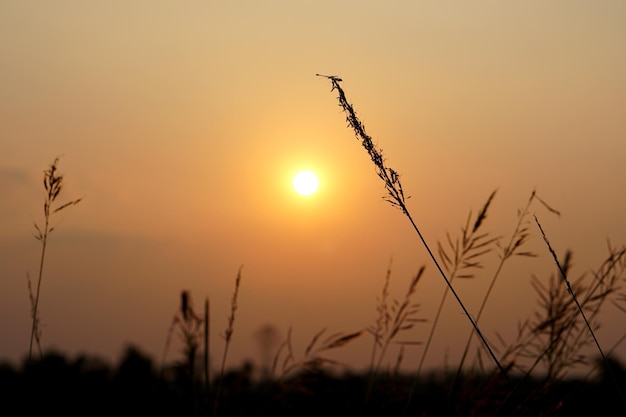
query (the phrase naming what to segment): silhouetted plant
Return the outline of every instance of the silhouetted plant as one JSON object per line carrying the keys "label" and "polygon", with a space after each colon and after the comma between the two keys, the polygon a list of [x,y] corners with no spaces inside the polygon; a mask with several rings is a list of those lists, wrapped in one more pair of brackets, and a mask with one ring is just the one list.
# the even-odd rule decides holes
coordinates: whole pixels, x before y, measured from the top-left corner
{"label": "silhouetted plant", "polygon": [[[548,248],[553,258],[568,292],[572,299],[578,312],[582,318],[587,329],[602,358],[607,364],[607,368],[610,372],[611,368],[608,363],[608,360],[597,338],[590,322],[582,306],[577,297],[576,292],[573,288],[568,278],[566,269],[562,266],[543,229],[537,217],[535,215],[535,221]],[[615,386],[621,398],[625,411],[626,409],[626,400],[618,383],[615,381]],[[610,293],[605,291],[600,297],[601,299]],[[613,292],[612,288],[609,292]]]}
{"label": "silhouetted plant", "polygon": [[[541,382],[525,401],[530,402],[534,398],[541,397],[549,387],[564,381],[570,369],[580,365],[588,365],[587,355],[582,351],[593,343],[593,338],[587,336],[590,332],[567,286],[563,284],[562,273],[568,275],[571,269],[572,252],[568,251],[559,267],[559,272],[550,276],[547,285],[540,279],[533,275],[531,283],[539,300],[539,307],[532,319],[527,319],[518,325],[517,341],[507,346],[500,361],[513,365],[524,374],[523,381],[528,379],[538,365],[544,364],[545,374]],[[600,324],[597,318],[606,302],[610,302],[617,293],[618,286],[626,268],[626,248],[616,249],[609,246],[609,255],[591,275],[584,274],[574,280],[569,280],[569,288],[580,297],[580,305],[591,327],[597,330]],[[596,363],[580,381],[587,380],[596,366]],[[524,367],[522,359],[530,359],[532,363],[529,367]]]}
{"label": "silhouetted plant", "polygon": [[[506,262],[515,256],[522,257],[536,257],[536,254],[531,251],[524,249],[530,235],[530,221],[529,217],[530,209],[534,202],[537,201],[550,212],[560,217],[560,212],[552,208],[542,199],[537,194],[535,190],[533,190],[525,206],[517,211],[517,222],[507,244],[504,246],[499,238],[495,243],[499,250],[498,256],[499,261],[486,292],[483,297],[475,319],[477,323],[480,321],[488,300]],[[456,375],[451,390],[454,390],[463,370],[464,366],[474,334],[473,328],[469,334],[467,341],[458,366]],[[480,359],[479,355],[476,359]]]}
{"label": "silhouetted plant", "polygon": [[[412,298],[416,292],[417,285],[423,275],[425,268],[423,265],[410,282],[406,293],[403,299],[399,301],[395,299],[389,303],[388,296],[388,288],[390,280],[390,269],[388,269],[382,291],[377,308],[379,314],[375,324],[366,329],[374,338],[370,368],[370,379],[366,396],[366,403],[368,402],[374,382],[381,369],[382,363],[389,347],[392,342],[403,347],[409,345],[418,345],[422,343],[418,341],[402,340],[399,341],[395,340],[400,334],[413,328],[416,323],[424,322],[424,319],[417,318],[420,305],[414,302]],[[400,362],[402,358],[402,349],[397,361]],[[399,368],[399,363],[396,363],[396,369]],[[376,349],[380,349],[379,353]]]}
{"label": "silhouetted plant", "polygon": [[219,377],[216,390],[213,412],[214,416],[217,416],[219,405],[221,399],[224,376],[226,361],[230,344],[234,330],[235,316],[238,306],[238,298],[243,266],[241,266],[238,271],[235,282],[235,288],[231,299],[230,314],[228,318],[226,330],[222,336],[225,342],[221,364]]}
{"label": "silhouetted plant", "polygon": [[204,338],[204,354],[203,358],[204,372],[204,377],[206,397],[209,400],[211,393],[210,391],[211,387],[210,359],[210,345],[209,341],[210,329],[210,309],[209,298],[207,297],[205,301],[204,316],[204,330],[203,334]]}
{"label": "silhouetted plant", "polygon": [[182,363],[189,377],[193,380],[195,371],[195,362],[203,335],[204,331],[204,320],[194,311],[191,295],[189,291],[185,290],[181,292],[180,302],[181,300],[180,308],[174,316],[170,325],[167,336],[162,359],[162,367],[164,367],[172,336],[175,330],[178,329],[178,334],[182,343],[184,360]]}
{"label": "silhouetted plant", "polygon": [[474,329],[483,343],[493,361],[496,365],[504,378],[508,379],[505,369],[500,363],[493,350],[459,296],[453,286],[422,234],[409,211],[407,206],[404,192],[398,172],[387,166],[381,150],[374,144],[372,139],[366,132],[364,126],[357,116],[352,105],[348,101],[340,84],[343,80],[336,76],[316,75],[326,78],[331,81],[331,91],[337,91],[339,105],[346,115],[346,121],[353,130],[357,138],[365,149],[374,164],[377,175],[383,181],[387,194],[384,199],[394,207],[399,208],[409,221],[432,260],[438,271]]}
{"label": "silhouetted plant", "polygon": [[[561,264],[536,217],[535,222],[558,268],[546,281],[532,276],[531,285],[539,301],[535,316],[520,322],[516,341],[509,345],[496,333],[504,353],[491,347],[477,326],[505,262],[515,256],[532,257],[536,255],[525,248],[530,234],[530,207],[536,200],[551,212],[559,215],[533,191],[525,207],[518,211],[516,226],[507,244],[482,230],[495,190],[474,218],[471,210],[457,238],[447,232],[445,241],[437,243],[437,258],[431,251],[408,210],[399,174],[387,166],[381,151],[367,134],[335,76],[323,76],[329,79],[350,126],[373,162],[386,191],[385,200],[407,217],[446,284],[416,374],[403,374],[400,370],[405,346],[418,345],[421,341],[401,340],[400,335],[424,320],[417,317],[420,306],[414,300],[424,267],[411,279],[403,299],[390,299],[391,262],[376,306],[377,320],[366,329],[348,333],[339,332],[327,336],[324,329],[315,334],[300,356],[294,352],[291,327],[274,356],[271,368],[264,362],[264,377],[257,382],[252,378],[254,367],[249,361],[240,369],[226,370],[227,357],[234,330],[242,272],[239,268],[223,338],[225,342],[215,392],[210,392],[209,343],[209,301],[205,301],[203,318],[195,312],[189,291],[180,294],[180,305],[170,325],[163,354],[161,376],[156,375],[151,359],[132,346],[127,349],[117,369],[113,370],[101,362],[84,357],[71,362],[59,353],[41,354],[39,312],[40,287],[48,237],[54,229],[49,222],[51,215],[82,200],[56,205],[64,177],[57,172],[58,157],[44,173],[45,201],[43,227],[35,223],[36,238],[43,243],[36,291],[28,277],[32,324],[29,354],[22,372],[0,363],[0,390],[6,405],[28,415],[61,413],[65,415],[218,415],[348,415],[419,415],[516,416],[520,414],[541,416],[609,414],[615,401],[609,402],[604,394],[608,385],[617,387],[620,394],[626,380],[623,366],[609,355],[626,336],[616,342],[611,350],[603,351],[595,334],[600,325],[600,313],[608,300],[625,312],[626,294],[618,292],[626,267],[626,247],[614,248],[609,245],[609,255],[591,277],[570,278],[572,253],[568,250]],[[422,378],[420,372],[448,292],[453,294],[472,326],[456,375],[445,373]],[[472,278],[483,265],[483,257],[498,247],[499,261],[476,315],[468,312],[452,286],[455,278]],[[361,375],[347,373],[340,377],[335,373],[340,363],[326,356],[330,351],[346,346],[367,331],[374,338],[369,370]],[[171,339],[176,329],[182,342],[184,357],[173,379],[163,372]],[[603,359],[590,365],[586,378],[567,380],[570,370],[589,361],[584,349],[595,344]],[[470,376],[462,375],[466,383],[457,385],[475,332],[486,350],[479,349]],[[383,361],[393,343],[401,347],[392,371],[382,372]],[[204,393],[196,388],[201,384],[196,363],[204,342]],[[265,333],[265,353],[269,352],[276,333],[269,330]],[[496,364],[497,369],[483,365],[485,351]],[[32,360],[33,343],[37,344],[41,357],[38,362]],[[533,372],[541,364],[546,373],[538,379]],[[599,369],[597,381],[586,381],[594,369]],[[410,401],[415,393],[419,393],[420,401]]]}
{"label": "silhouetted plant", "polygon": [[31,311],[32,323],[29,347],[29,360],[32,359],[33,342],[36,341],[40,355],[42,354],[40,342],[41,333],[39,311],[39,305],[41,285],[44,267],[44,260],[49,236],[56,229],[50,224],[51,216],[70,206],[78,204],[82,199],[77,199],[55,206],[55,204],[63,189],[64,176],[58,172],[57,166],[60,158],[56,158],[47,170],[44,171],[43,183],[46,192],[46,196],[44,202],[44,222],[41,227],[35,222],[35,238],[40,241],[42,246],[36,290],[33,295],[31,281],[28,275],[28,282],[29,296],[31,304]]}
{"label": "silhouetted plant", "polygon": [[[321,330],[315,334],[305,349],[303,355],[298,358],[294,352],[291,338],[292,330],[290,327],[287,332],[287,336],[285,340],[278,349],[272,365],[271,375],[284,380],[295,372],[303,371],[312,372],[317,372],[321,371],[324,365],[340,365],[337,361],[321,356],[328,351],[342,347],[362,335],[363,331],[359,331],[350,333],[337,332],[321,340],[322,335],[325,333],[326,329]],[[280,361],[280,376],[277,373]]]}
{"label": "silhouetted plant", "polygon": [[[498,239],[491,237],[488,232],[483,233],[481,228],[484,224],[488,210],[497,191],[493,191],[472,223],[472,211],[469,212],[465,225],[461,229],[461,236],[454,239],[447,232],[447,249],[442,243],[438,241],[438,252],[444,268],[448,275],[451,283],[456,278],[469,279],[474,278],[474,270],[484,268],[480,258],[493,250],[492,246]],[[445,302],[450,288],[446,287],[440,301],[434,317],[428,337],[423,350],[415,377],[415,382],[419,377],[437,326]]]}

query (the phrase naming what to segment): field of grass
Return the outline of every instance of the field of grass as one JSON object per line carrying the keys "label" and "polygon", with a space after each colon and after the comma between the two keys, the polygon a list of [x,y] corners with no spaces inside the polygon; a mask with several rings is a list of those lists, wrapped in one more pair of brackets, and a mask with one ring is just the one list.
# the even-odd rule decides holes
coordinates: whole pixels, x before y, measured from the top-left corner
{"label": "field of grass", "polygon": [[[389,293],[390,269],[381,284],[382,289],[375,306],[378,316],[371,325],[356,332],[327,334],[322,330],[311,339],[302,356],[294,353],[290,334],[271,355],[271,366],[260,368],[249,362],[234,370],[225,367],[231,340],[236,329],[239,287],[246,284],[242,268],[236,274],[226,329],[212,330],[208,298],[201,312],[194,309],[191,293],[180,293],[180,308],[172,319],[162,358],[156,361],[130,345],[121,361],[113,365],[95,357],[83,356],[72,358],[42,350],[39,323],[40,282],[45,278],[45,254],[51,232],[49,218],[59,211],[80,203],[80,199],[59,203],[64,178],[59,172],[57,158],[43,174],[47,196],[44,206],[44,223],[36,226],[36,237],[41,243],[41,262],[35,286],[29,278],[32,324],[29,355],[19,367],[8,364],[0,365],[0,388],[4,404],[3,415],[37,415],[41,414],[90,415],[242,416],[250,415],[433,416],[622,416],[626,414],[626,371],[612,353],[626,335],[613,346],[606,346],[595,336],[604,307],[611,304],[626,311],[626,296],[619,290],[626,277],[626,246],[610,246],[605,259],[591,274],[571,278],[571,251],[559,256],[535,209],[554,217],[560,214],[534,191],[518,212],[516,223],[501,237],[483,231],[496,190],[488,196],[483,206],[475,213],[470,212],[458,235],[449,234],[433,245],[425,240],[407,205],[399,173],[390,167],[359,119],[336,76],[320,76],[329,81],[349,125],[368,154],[385,189],[387,202],[404,216],[431,258],[414,276],[402,298],[394,299]],[[506,264],[513,258],[530,258],[537,255],[525,248],[530,233],[541,235],[555,266],[550,276],[531,281],[539,304],[533,316],[519,323],[515,341],[488,340],[481,325],[481,317]],[[439,317],[445,302],[455,302],[472,326],[457,368],[433,373],[422,370],[439,323]],[[487,277],[489,285],[476,312],[469,310],[455,289],[455,281],[485,274],[483,258],[494,253],[498,256],[497,266]],[[358,338],[371,339],[371,359],[367,372],[358,373],[340,367],[324,355],[342,348]],[[433,317],[421,317],[415,298],[425,268],[434,268],[447,286]],[[400,371],[404,346],[419,345],[422,356],[412,372]],[[418,342],[405,340],[403,336],[419,322],[428,327],[426,337]],[[222,352],[209,352],[210,340],[217,332],[224,341]],[[400,346],[395,368],[386,366],[391,346]],[[170,352],[171,341],[176,340],[176,349]]]}

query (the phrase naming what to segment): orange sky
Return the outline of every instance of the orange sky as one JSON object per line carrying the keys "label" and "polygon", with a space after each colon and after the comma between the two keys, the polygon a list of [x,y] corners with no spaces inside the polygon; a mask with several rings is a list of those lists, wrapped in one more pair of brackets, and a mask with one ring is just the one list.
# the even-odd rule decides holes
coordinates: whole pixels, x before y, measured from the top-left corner
{"label": "orange sky", "polygon": [[[340,75],[347,94],[372,137],[384,151],[388,164],[400,172],[414,218],[432,247],[449,232],[456,234],[470,210],[477,211],[495,188],[499,189],[486,224],[491,234],[509,237],[520,209],[534,189],[563,215],[559,219],[537,206],[536,212],[558,253],[573,249],[576,276],[597,267],[605,256],[607,238],[616,245],[626,243],[626,169],[623,161],[626,154],[626,4],[621,1],[527,1],[515,5],[488,0],[448,6],[441,2],[313,1],[170,2],[166,1],[21,1],[0,3],[0,358],[20,358],[28,349],[30,324],[26,274],[36,277],[40,249],[33,235],[33,221],[42,222],[42,172],[57,155],[66,178],[65,199],[84,197],[84,201],[56,217],[42,287],[43,344],[70,353],[86,351],[116,358],[126,342],[133,342],[159,359],[181,289],[189,289],[199,307],[207,295],[212,301],[214,353],[224,346],[216,334],[224,330],[237,269],[244,266],[230,363],[260,356],[253,333],[265,324],[275,325],[284,337],[290,326],[299,350],[319,330],[352,332],[374,323],[375,307],[391,257],[393,295],[399,298],[421,264],[428,268],[417,296],[423,318],[431,319],[444,286],[406,218],[382,200],[384,191],[367,156],[347,126],[328,81],[314,76],[317,72]],[[542,256],[509,264],[483,319],[485,333],[513,335],[517,321],[530,316],[537,302],[529,282],[532,274],[546,278],[554,269],[545,246],[534,230],[528,247]],[[470,326],[450,298],[428,360],[431,367],[456,362]],[[490,279],[495,253],[481,276],[457,284],[469,307],[475,309]],[[320,191],[307,199],[293,193],[290,182],[294,172],[306,168],[319,172]],[[607,309],[600,341],[609,346],[625,333],[623,313]],[[338,355],[357,367],[368,362],[372,339],[366,335]],[[423,325],[406,337],[424,341],[430,327]],[[420,348],[414,348],[405,358],[407,369],[414,369]]]}

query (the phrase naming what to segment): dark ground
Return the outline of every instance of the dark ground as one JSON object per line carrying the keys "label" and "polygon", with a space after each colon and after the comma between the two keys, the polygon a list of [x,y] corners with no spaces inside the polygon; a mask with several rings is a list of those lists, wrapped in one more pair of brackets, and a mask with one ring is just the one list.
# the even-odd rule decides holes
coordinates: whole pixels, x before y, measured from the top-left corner
{"label": "dark ground", "polygon": [[[612,362],[612,370],[594,381],[568,380],[545,386],[542,380],[513,378],[507,383],[498,375],[467,376],[451,391],[453,375],[432,374],[423,376],[415,389],[409,406],[407,399],[414,381],[411,375],[378,376],[371,385],[370,375],[345,373],[336,374],[323,371],[302,373],[281,381],[253,378],[254,368],[249,364],[225,374],[220,389],[215,379],[208,391],[200,376],[193,383],[189,372],[182,364],[161,372],[150,357],[130,346],[118,364],[113,366],[95,357],[81,356],[71,359],[61,354],[51,352],[32,362],[24,361],[19,367],[9,363],[0,364],[0,416],[31,416],[50,415],[75,416],[244,416],[421,416],[626,416],[626,404],[618,391],[626,392],[626,371],[618,362]],[[215,402],[217,389],[221,391],[217,408]]]}

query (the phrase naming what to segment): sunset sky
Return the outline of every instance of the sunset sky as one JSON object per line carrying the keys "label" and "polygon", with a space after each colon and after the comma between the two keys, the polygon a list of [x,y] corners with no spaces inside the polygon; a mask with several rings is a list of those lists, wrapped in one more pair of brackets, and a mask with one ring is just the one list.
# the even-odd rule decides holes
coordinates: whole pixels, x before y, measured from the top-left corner
{"label": "sunset sky", "polygon": [[[391,259],[391,294],[399,299],[422,264],[427,270],[414,299],[421,304],[420,317],[431,321],[445,286],[406,217],[383,200],[384,189],[369,158],[347,126],[329,81],[314,74],[339,75],[349,100],[391,167],[401,174],[409,209],[430,246],[457,234],[470,212],[478,212],[492,191],[498,189],[484,228],[495,236],[510,237],[521,209],[533,190],[563,215],[558,217],[536,204],[533,209],[559,256],[573,249],[575,277],[598,267],[607,254],[607,239],[616,247],[626,242],[626,2],[620,0],[576,1],[290,1],[17,1],[0,2],[0,357],[19,361],[28,351],[30,323],[27,275],[36,280],[42,246],[34,237],[34,222],[43,223],[43,172],[57,156],[66,183],[59,201],[84,200],[52,217],[55,229],[46,254],[40,309],[44,349],[56,348],[69,354],[88,352],[116,360],[126,343],[133,343],[159,360],[181,290],[189,290],[199,310],[207,296],[211,298],[213,352],[220,353],[237,271],[244,265],[229,363],[236,366],[246,359],[260,360],[256,331],[270,323],[284,338],[291,326],[297,355],[318,330],[353,332],[374,324],[376,304]],[[538,302],[530,284],[532,274],[547,280],[555,265],[533,223],[528,248],[541,256],[508,262],[481,321],[484,333],[495,340],[496,331],[512,342],[518,321],[530,317]],[[427,362],[434,367],[457,362],[471,327],[457,305],[449,298]],[[470,311],[476,311],[498,258],[494,251],[474,279],[455,282]],[[624,313],[608,307],[598,336],[607,349],[626,332]],[[366,334],[333,356],[354,366],[367,365],[373,340]],[[306,198],[295,193],[290,181],[302,168],[318,173],[319,190]],[[415,328],[402,339],[426,341],[429,323]],[[405,354],[406,369],[415,369],[421,348],[412,346]],[[175,342],[168,358],[177,359],[180,346]],[[617,349],[626,360],[626,342]]]}

